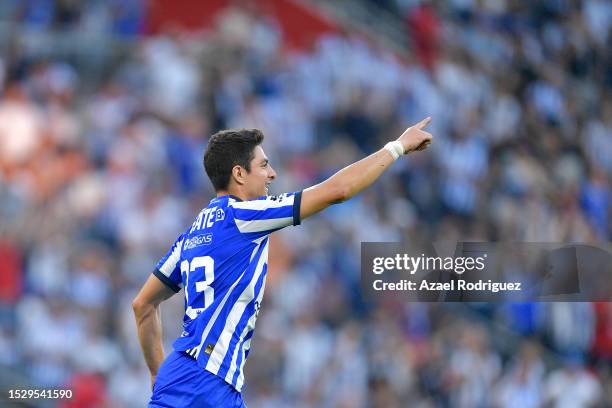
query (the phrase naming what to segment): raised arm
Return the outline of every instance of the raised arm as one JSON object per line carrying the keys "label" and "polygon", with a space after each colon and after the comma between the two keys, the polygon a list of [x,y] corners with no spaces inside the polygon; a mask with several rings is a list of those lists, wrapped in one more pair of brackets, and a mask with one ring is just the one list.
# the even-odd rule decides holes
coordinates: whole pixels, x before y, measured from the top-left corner
{"label": "raised arm", "polygon": [[304,219],[326,208],[331,205],[345,201],[367,188],[376,181],[389,166],[402,154],[406,154],[414,151],[426,149],[431,142],[433,136],[422,129],[431,121],[429,117],[405,130],[396,142],[390,143],[383,148],[367,157],[344,168],[323,182],[303,190],[300,211],[300,219]]}
{"label": "raised arm", "polygon": [[160,303],[176,293],[163,283],[154,275],[150,275],[141,290],[133,301],[132,305],[136,320],[137,330],[141,348],[147,365],[150,371],[152,385],[154,384],[158,370],[164,359],[164,354],[162,340],[162,332],[161,319],[159,307]]}

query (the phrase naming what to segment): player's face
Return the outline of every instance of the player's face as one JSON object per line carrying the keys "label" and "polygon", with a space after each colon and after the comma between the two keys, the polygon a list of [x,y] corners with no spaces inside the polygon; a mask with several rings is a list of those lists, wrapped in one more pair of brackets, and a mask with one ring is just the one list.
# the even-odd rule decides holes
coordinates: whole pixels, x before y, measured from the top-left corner
{"label": "player's face", "polygon": [[245,184],[247,187],[250,200],[261,196],[268,195],[270,182],[276,178],[276,172],[269,163],[268,159],[260,145],[255,147],[254,156],[250,164],[251,170],[247,175],[247,181]]}

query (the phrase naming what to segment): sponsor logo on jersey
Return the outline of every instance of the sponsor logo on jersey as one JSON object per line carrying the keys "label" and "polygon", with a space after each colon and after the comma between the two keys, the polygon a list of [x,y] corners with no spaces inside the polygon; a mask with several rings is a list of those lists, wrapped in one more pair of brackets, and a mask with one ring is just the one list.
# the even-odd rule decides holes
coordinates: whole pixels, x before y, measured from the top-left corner
{"label": "sponsor logo on jersey", "polygon": [[213,235],[212,233],[206,233],[208,234],[203,234],[195,236],[191,238],[186,239],[183,248],[185,250],[193,249],[193,248],[204,245],[208,245],[212,243]]}
{"label": "sponsor logo on jersey", "polygon": [[224,220],[225,216],[223,209],[218,209],[216,212],[216,217],[215,222],[218,221]]}

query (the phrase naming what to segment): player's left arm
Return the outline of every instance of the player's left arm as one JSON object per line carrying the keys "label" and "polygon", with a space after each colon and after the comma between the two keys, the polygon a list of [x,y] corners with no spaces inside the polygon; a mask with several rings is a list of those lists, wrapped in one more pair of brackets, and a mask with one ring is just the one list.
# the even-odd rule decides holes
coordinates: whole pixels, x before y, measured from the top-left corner
{"label": "player's left arm", "polygon": [[152,274],[145,283],[140,291],[133,301],[132,305],[136,320],[138,336],[140,344],[145,360],[150,372],[153,386],[159,368],[165,358],[162,341],[162,331],[161,318],[159,304],[176,293],[159,279],[159,278]]}

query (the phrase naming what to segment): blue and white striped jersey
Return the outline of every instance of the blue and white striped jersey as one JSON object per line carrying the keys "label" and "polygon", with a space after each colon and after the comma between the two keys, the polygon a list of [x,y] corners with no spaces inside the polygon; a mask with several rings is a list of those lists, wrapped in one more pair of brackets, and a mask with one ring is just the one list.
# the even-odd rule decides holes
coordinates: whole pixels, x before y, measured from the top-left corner
{"label": "blue and white striped jersey", "polygon": [[264,291],[267,268],[269,234],[286,226],[299,224],[301,192],[272,196],[266,196],[248,202],[231,196],[216,197],[200,212],[192,226],[178,237],[171,249],[159,262],[154,273],[161,281],[177,292],[183,287],[185,298],[184,330],[173,346],[176,351],[185,351],[195,358],[200,366],[224,379],[240,391],[244,383],[243,367],[249,352],[251,340]]}

